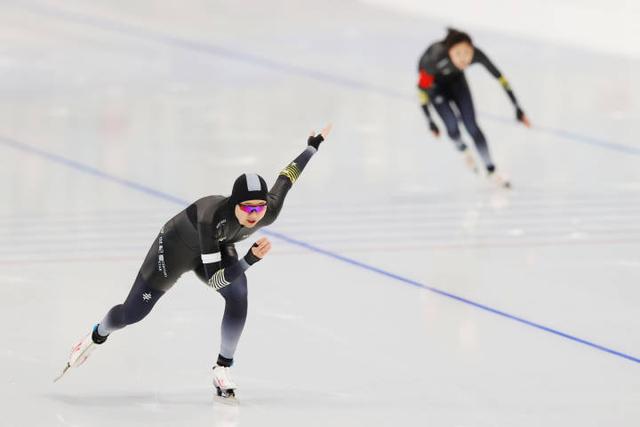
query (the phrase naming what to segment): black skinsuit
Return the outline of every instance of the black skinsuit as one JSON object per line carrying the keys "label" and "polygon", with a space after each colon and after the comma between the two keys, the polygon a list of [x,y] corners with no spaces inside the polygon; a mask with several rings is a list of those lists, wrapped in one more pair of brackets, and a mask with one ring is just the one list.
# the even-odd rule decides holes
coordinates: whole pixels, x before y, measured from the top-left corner
{"label": "black skinsuit", "polygon": [[169,290],[182,274],[193,270],[200,279],[218,291],[225,299],[225,310],[222,322],[221,352],[217,363],[230,366],[246,319],[247,311],[247,280],[244,271],[250,266],[244,259],[239,260],[233,244],[249,237],[259,229],[273,223],[279,214],[287,193],[317,149],[309,146],[281,172],[267,196],[267,209],[264,217],[251,229],[240,225],[234,214],[235,207],[227,196],[207,196],[196,201],[167,222],[152,245],[140,269],[131,291],[124,303],[114,306],[100,323],[98,333],[102,331],[109,333],[141,320],[150,312],[157,300]]}
{"label": "black skinsuit", "polygon": [[[451,103],[455,105],[466,128],[473,139],[477,149],[485,164],[488,171],[492,173],[495,168],[483,133],[476,122],[475,112],[472,97],[464,73],[454,65],[449,57],[447,48],[443,42],[438,42],[431,45],[420,58],[418,69],[419,75],[418,87],[420,91],[422,108],[431,123],[431,118],[428,107],[432,103],[445,124],[449,136],[460,150],[466,149],[466,145],[462,142],[459,128],[457,114],[451,109]],[[474,47],[474,54],[471,64],[481,63],[493,76],[499,80],[516,109],[520,111],[516,98],[507,81],[480,48]]]}

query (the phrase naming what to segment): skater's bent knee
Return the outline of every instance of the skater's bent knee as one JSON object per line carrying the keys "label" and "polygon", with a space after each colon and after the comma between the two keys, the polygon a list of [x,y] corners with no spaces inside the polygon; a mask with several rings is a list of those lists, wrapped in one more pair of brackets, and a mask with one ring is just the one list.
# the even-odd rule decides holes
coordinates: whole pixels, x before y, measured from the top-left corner
{"label": "skater's bent knee", "polygon": [[240,276],[229,285],[221,290],[220,292],[226,300],[230,299],[236,301],[246,301],[248,293],[247,283],[247,279],[244,273]]}
{"label": "skater's bent knee", "polygon": [[450,139],[456,140],[460,138],[461,136],[460,132],[458,128],[453,128],[447,127],[447,132]]}

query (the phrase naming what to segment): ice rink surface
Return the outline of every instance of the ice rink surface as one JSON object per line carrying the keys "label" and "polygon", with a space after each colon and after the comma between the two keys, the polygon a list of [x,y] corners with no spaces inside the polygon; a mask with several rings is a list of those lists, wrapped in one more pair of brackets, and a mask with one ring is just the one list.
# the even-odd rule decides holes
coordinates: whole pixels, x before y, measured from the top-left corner
{"label": "ice rink surface", "polygon": [[[505,192],[469,172],[446,138],[436,141],[429,134],[415,94],[416,61],[428,44],[442,36],[446,23],[353,1],[50,1],[0,2],[0,297],[0,425],[5,426],[509,426],[636,426],[640,424],[640,105],[640,60],[477,30],[472,35],[508,78],[535,128],[520,127],[499,84],[478,65],[467,72],[482,126],[499,168],[512,178],[514,190]],[[112,335],[84,366],[53,385],[73,343],[127,294],[146,251],[164,222],[191,201],[208,194],[228,194],[235,177],[248,170],[260,173],[272,184],[278,172],[302,150],[309,130],[333,122],[334,130],[290,193],[279,220],[267,230],[274,244],[273,254],[249,271],[250,313],[232,373],[240,386],[238,406],[214,402],[211,369],[217,355],[223,299],[187,273],[144,321]],[[251,242],[237,245],[243,253]]]}

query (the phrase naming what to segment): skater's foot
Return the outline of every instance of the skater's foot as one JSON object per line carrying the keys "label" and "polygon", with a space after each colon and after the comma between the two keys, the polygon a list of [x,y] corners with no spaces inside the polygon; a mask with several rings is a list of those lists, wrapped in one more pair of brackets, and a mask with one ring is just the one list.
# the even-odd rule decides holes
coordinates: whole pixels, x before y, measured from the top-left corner
{"label": "skater's foot", "polygon": [[498,186],[502,188],[510,189],[511,188],[511,184],[509,180],[505,177],[497,172],[493,171],[488,173],[488,179],[493,182]]}
{"label": "skater's foot", "polygon": [[89,333],[82,339],[76,344],[72,347],[68,362],[69,367],[78,367],[84,363],[89,356],[93,350],[95,344],[92,339],[92,333]]}
{"label": "skater's foot", "polygon": [[105,342],[107,338],[98,334],[98,325],[95,325],[91,332],[87,335],[75,345],[73,346],[67,363],[62,372],[54,381],[55,382],[59,380],[71,368],[76,368],[83,364],[87,359],[96,346]]}
{"label": "skater's foot", "polygon": [[84,363],[95,348],[97,344],[101,344],[105,342],[107,337],[100,336],[97,331],[99,325],[95,325],[90,334],[88,334],[79,342],[73,347],[69,358],[68,365],[71,367],[78,367]]}
{"label": "skater's foot", "polygon": [[237,386],[230,377],[230,368],[216,364],[213,369],[214,374],[213,383],[216,388],[217,395],[224,398],[235,397],[235,391],[237,388]]}

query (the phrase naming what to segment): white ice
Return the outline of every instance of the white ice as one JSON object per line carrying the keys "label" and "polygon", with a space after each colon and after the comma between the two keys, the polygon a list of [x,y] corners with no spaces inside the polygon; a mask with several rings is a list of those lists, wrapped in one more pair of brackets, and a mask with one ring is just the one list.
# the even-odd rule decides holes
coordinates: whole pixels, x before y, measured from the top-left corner
{"label": "white ice", "polygon": [[[518,126],[506,95],[486,71],[476,67],[468,72],[481,124],[500,170],[511,176],[515,189],[504,192],[468,171],[448,140],[431,138],[415,94],[416,61],[428,43],[440,37],[448,23],[355,1],[113,1],[5,1],[0,4],[0,382],[1,426],[391,426],[636,426],[640,424],[640,166],[640,60],[614,53],[608,54],[486,30],[471,34],[510,80],[535,128]],[[335,130],[298,180],[273,231],[274,252],[249,272],[250,314],[232,373],[240,385],[238,406],[214,402],[210,369],[217,355],[223,299],[187,273],[144,321],[114,334],[84,365],[53,385],[73,343],[127,294],[141,262],[161,225],[188,202],[207,194],[226,194],[239,173],[255,170],[273,183],[278,171],[303,149],[307,133],[332,121]]]}

